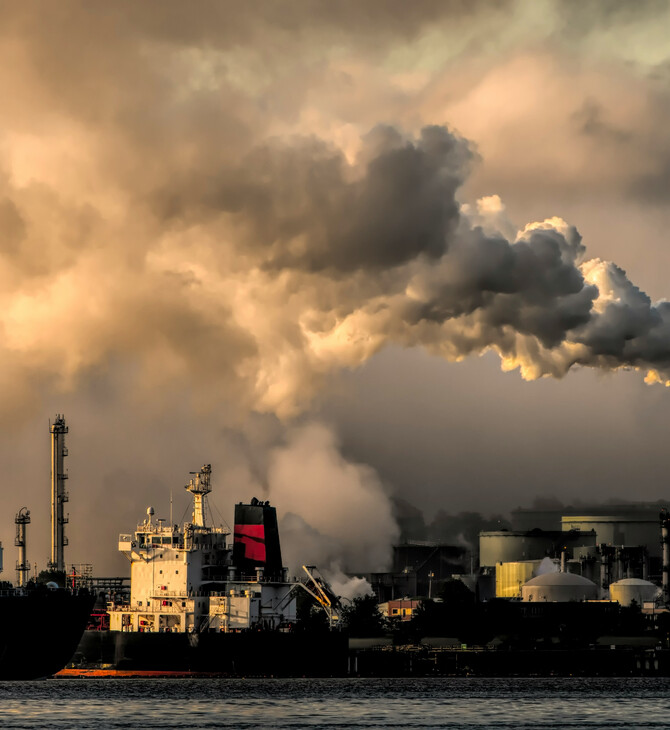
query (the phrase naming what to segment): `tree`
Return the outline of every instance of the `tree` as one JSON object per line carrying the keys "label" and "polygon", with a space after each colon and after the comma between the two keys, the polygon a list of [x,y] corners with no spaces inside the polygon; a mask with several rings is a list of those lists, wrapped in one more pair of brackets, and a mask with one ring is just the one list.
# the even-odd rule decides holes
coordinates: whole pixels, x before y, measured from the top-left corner
{"label": "tree", "polygon": [[64,571],[52,570],[43,570],[38,574],[37,581],[38,584],[45,584],[49,582],[55,582],[60,588],[65,587],[66,575]]}
{"label": "tree", "polygon": [[384,634],[388,628],[387,621],[379,610],[376,597],[372,595],[365,595],[353,599],[349,606],[344,606],[341,611],[341,625],[352,637],[375,637]]}

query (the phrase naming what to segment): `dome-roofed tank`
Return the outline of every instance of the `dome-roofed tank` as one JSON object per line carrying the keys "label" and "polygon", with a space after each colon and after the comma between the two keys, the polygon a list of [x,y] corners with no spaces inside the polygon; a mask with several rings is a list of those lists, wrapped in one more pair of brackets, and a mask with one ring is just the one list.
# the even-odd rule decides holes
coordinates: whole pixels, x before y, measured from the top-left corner
{"label": "dome-roofed tank", "polygon": [[641,607],[644,602],[653,601],[660,593],[660,589],[654,584],[645,580],[634,578],[629,578],[615,582],[610,585],[610,595],[611,599],[617,601],[623,606],[630,606],[633,600]]}
{"label": "dome-roofed tank", "polygon": [[522,600],[526,602],[563,602],[589,600],[597,599],[598,593],[598,588],[595,583],[579,575],[563,572],[548,572],[531,579],[522,586]]}

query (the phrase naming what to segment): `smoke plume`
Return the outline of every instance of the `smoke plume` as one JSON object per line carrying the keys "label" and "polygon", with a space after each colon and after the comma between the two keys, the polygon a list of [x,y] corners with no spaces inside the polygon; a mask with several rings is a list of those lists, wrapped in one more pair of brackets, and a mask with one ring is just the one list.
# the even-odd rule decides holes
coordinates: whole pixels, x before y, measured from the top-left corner
{"label": "smoke plume", "polygon": [[[5,286],[3,316],[5,377],[15,377],[19,394],[26,392],[37,373],[65,387],[92,368],[106,367],[113,358],[130,359],[143,389],[188,377],[199,402],[206,393],[258,411],[289,417],[307,404],[327,375],[342,367],[356,367],[389,343],[422,348],[451,361],[492,350],[499,354],[504,370],[519,369],[523,378],[562,377],[575,365],[610,370],[628,367],[644,371],[648,383],[670,380],[670,304],[652,302],[614,263],[588,258],[577,230],[557,217],[526,225],[513,240],[474,224],[459,209],[456,193],[472,156],[467,143],[442,126],[431,126],[414,138],[389,127],[378,127],[363,138],[357,160],[349,164],[342,151],[326,141],[298,139],[269,142],[234,164],[223,165],[206,187],[172,177],[170,191],[156,190],[147,216],[158,198],[172,201],[168,218],[162,203],[144,224],[151,228],[126,252],[98,212],[65,208],[32,186],[6,186],[2,211],[8,232],[2,261]],[[35,250],[45,239],[43,214],[49,203],[53,253],[36,261]]]}
{"label": "smoke plume", "polygon": [[[397,535],[386,487],[372,469],[340,456],[336,438],[319,424],[296,426],[292,419],[313,409],[341,371],[359,368],[385,348],[417,348],[452,362],[489,352],[524,378],[562,377],[575,368],[640,371],[648,383],[670,381],[670,304],[655,302],[601,254],[602,240],[585,241],[564,218],[566,196],[595,191],[605,210],[634,200],[652,203],[667,196],[670,147],[667,142],[667,46],[657,2],[605,9],[545,0],[546,14],[519,2],[261,2],[257,11],[226,2],[96,3],[4,3],[0,28],[0,386],[0,417],[15,430],[36,426],[20,450],[30,464],[42,431],[34,424],[80,399],[80,423],[89,426],[86,460],[78,462],[92,510],[113,509],[115,522],[130,509],[126,496],[144,490],[160,496],[169,479],[226,451],[222,434],[263,413],[282,433],[258,458],[266,463],[239,467],[239,490],[261,484],[286,516],[286,531],[324,546],[320,560],[345,569],[382,566],[386,558],[371,545]],[[113,451],[112,442],[124,443],[124,459],[152,464],[141,477]],[[540,219],[519,228],[505,214],[506,193],[525,204],[510,207],[518,220]],[[628,219],[632,236],[650,239],[653,226],[637,231],[646,211]],[[345,514],[339,494],[356,503],[356,515]],[[2,505],[9,514],[21,507],[7,494]],[[556,207],[535,215],[538,198]],[[616,56],[624,44],[635,59]],[[598,225],[617,225],[603,214]]]}

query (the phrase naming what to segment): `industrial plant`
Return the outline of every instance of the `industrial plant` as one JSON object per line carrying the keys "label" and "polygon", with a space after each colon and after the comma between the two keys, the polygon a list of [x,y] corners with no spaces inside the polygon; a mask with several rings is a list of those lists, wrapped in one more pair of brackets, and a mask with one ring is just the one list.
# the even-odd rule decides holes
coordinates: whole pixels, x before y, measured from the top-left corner
{"label": "industrial plant", "polygon": [[[314,566],[303,566],[303,575],[291,577],[282,560],[277,508],[257,499],[235,505],[235,529],[216,523],[206,500],[213,488],[211,465],[192,472],[185,488],[192,500],[191,516],[182,525],[158,516],[151,506],[133,531],[120,533],[117,548],[128,559],[129,577],[95,577],[91,565],[65,563],[67,513],[66,420],[60,413],[50,425],[50,555],[40,575],[29,559],[30,509],[22,506],[15,515],[17,559],[13,606],[30,595],[33,606],[47,606],[41,587],[82,595],[61,600],[59,611],[69,642],[47,666],[70,676],[104,672],[320,675],[441,673],[446,674],[670,674],[670,513],[662,504],[596,505],[540,510],[514,509],[509,528],[479,531],[477,546],[464,541],[406,539],[393,546],[390,570],[366,574],[368,596],[341,598]],[[21,677],[42,676],[44,668],[23,666]],[[6,631],[6,656],[11,656],[14,637]],[[6,610],[11,600],[0,597],[0,610]],[[14,671],[0,661],[0,675]],[[62,612],[68,609],[76,617],[70,621]]]}

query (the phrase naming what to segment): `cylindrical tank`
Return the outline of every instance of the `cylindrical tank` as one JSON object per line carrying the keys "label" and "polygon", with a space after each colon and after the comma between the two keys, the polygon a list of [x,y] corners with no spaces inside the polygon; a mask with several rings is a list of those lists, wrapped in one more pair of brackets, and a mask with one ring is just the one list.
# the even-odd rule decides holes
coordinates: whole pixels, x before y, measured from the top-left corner
{"label": "cylindrical tank", "polygon": [[595,532],[565,531],[545,531],[537,529],[529,531],[484,531],[479,533],[480,559],[480,567],[492,567],[500,563],[516,562],[530,560],[540,560],[548,555],[554,557],[567,549],[569,558],[576,546],[594,546],[596,542],[596,536]]}
{"label": "cylindrical tank", "polygon": [[660,594],[660,589],[651,582],[640,579],[631,578],[621,580],[611,584],[609,589],[611,599],[617,601],[623,606],[630,606],[633,600],[641,607],[646,602],[653,601]]}
{"label": "cylindrical tank", "polygon": [[527,602],[562,602],[592,600],[596,599],[598,595],[598,588],[595,583],[581,576],[570,573],[553,572],[543,574],[533,578],[522,586],[522,601]]}

